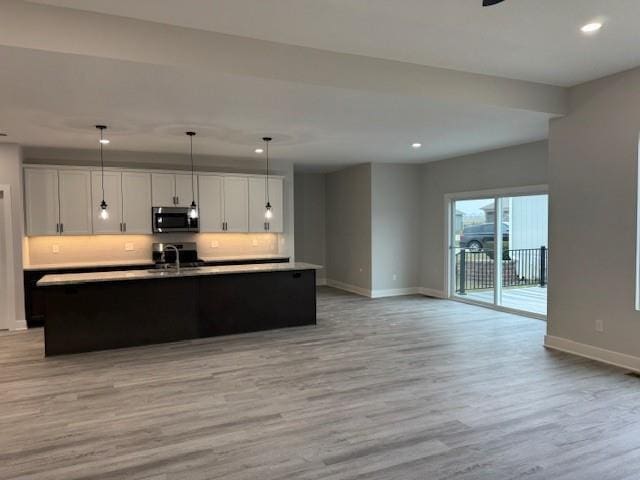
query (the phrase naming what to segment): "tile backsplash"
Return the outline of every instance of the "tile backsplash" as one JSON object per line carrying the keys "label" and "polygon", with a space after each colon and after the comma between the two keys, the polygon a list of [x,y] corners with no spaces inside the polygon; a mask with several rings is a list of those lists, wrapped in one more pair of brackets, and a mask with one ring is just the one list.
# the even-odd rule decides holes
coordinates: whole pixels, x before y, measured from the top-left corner
{"label": "tile backsplash", "polygon": [[98,262],[143,261],[151,259],[151,250],[153,242],[196,242],[199,256],[203,258],[208,258],[238,255],[279,254],[280,243],[279,234],[261,233],[253,234],[241,233],[181,234],[177,233],[158,235],[105,235],[83,236],[52,236],[30,237],[25,240],[25,265],[31,266]]}

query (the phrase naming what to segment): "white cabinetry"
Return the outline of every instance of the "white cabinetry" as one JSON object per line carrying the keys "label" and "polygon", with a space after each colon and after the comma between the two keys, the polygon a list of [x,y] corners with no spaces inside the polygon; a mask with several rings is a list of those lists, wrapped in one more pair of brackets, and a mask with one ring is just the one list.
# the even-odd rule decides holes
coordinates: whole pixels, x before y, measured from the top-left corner
{"label": "white cabinetry", "polygon": [[90,172],[86,170],[67,170],[28,168],[25,171],[25,196],[27,235],[73,235],[90,234],[92,230],[91,207],[91,185]]}
{"label": "white cabinetry", "polygon": [[100,171],[91,171],[92,197],[91,205],[93,222],[93,233],[98,234],[117,234],[122,232],[122,177],[120,172],[113,172],[109,171],[104,173],[104,199],[108,206],[107,210],[109,214],[108,220],[100,217],[101,211],[100,204],[102,200],[102,175]]}
{"label": "white cabinetry", "polygon": [[59,185],[60,213],[60,233],[64,235],[80,235],[92,233],[92,223],[90,201],[91,203],[91,180],[90,171],[86,170],[72,170],[58,170]]}
{"label": "white cabinetry", "polygon": [[248,181],[247,177],[226,176],[224,179],[224,231],[231,232],[248,232],[249,228],[248,215]]}
{"label": "white cabinetry", "polygon": [[198,175],[199,197],[199,213],[200,231],[203,233],[220,232],[224,231],[224,192],[223,177],[212,175]]}
{"label": "white cabinetry", "polygon": [[26,227],[27,235],[33,236],[40,235],[55,235],[59,234],[59,216],[58,171],[55,169],[26,168],[24,172]]}
{"label": "white cabinetry", "polygon": [[194,177],[193,185],[194,190],[192,192],[192,179],[191,174],[180,174],[152,173],[152,198],[153,206],[157,207],[178,206],[186,207],[190,206],[193,199],[193,192],[195,193],[196,203],[198,186]]}
{"label": "white cabinetry", "polygon": [[122,172],[122,215],[123,229],[125,233],[136,234],[151,234],[152,230],[151,225],[151,174],[143,172]]}
{"label": "white cabinetry", "polygon": [[25,166],[24,171],[26,230],[29,236],[48,235],[124,234],[152,234],[151,206],[190,206],[194,194],[200,211],[200,232],[266,232],[279,233],[283,231],[283,177],[269,177],[269,194],[273,215],[272,219],[265,219],[265,178],[252,175],[237,175],[200,173],[193,178],[195,192],[192,191],[192,174],[169,172],[147,172],[138,170],[108,169],[104,172],[104,198],[108,206],[109,219],[103,220],[100,216],[100,205],[103,195],[102,171],[90,168]]}
{"label": "white cabinetry", "polygon": [[109,171],[104,173],[105,200],[108,206],[109,218],[105,220],[100,217],[100,203],[102,199],[102,175],[100,171],[93,171],[92,176],[92,200],[93,222],[93,233],[98,234],[151,234],[151,178],[149,173]]}
{"label": "white cabinetry", "polygon": [[265,218],[266,192],[266,183],[264,178],[260,178],[255,177],[249,179],[249,232],[266,232],[279,233],[283,231],[283,182],[282,178],[274,177],[269,178],[268,182],[269,194],[269,201],[272,207],[272,216],[269,220]]}

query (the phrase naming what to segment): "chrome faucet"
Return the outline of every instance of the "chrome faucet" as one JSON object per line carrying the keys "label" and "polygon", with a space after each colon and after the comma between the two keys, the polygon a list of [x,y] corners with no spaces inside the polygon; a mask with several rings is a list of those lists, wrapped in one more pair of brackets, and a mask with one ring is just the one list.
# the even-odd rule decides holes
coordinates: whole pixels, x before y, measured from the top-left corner
{"label": "chrome faucet", "polygon": [[[180,264],[179,251],[177,247],[173,245],[169,244],[164,246],[164,250],[171,249],[175,250],[175,259],[176,257],[175,264],[177,273],[181,272],[180,271]],[[165,252],[163,251],[161,257],[161,259],[164,263],[165,259]]]}

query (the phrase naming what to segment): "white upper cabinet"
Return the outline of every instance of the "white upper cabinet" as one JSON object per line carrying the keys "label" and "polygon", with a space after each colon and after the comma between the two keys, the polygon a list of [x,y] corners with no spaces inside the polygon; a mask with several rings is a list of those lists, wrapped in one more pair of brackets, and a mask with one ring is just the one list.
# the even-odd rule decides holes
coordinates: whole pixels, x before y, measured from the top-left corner
{"label": "white upper cabinet", "polygon": [[38,166],[26,166],[24,172],[26,231],[28,236],[49,235],[125,234],[152,234],[152,207],[190,207],[194,192],[199,211],[200,231],[204,233],[215,232],[266,232],[279,233],[284,230],[283,177],[270,177],[268,183],[273,216],[270,220],[265,218],[266,187],[264,177],[249,175],[234,175],[201,173],[193,177],[193,188],[191,173],[151,172],[109,169],[104,172],[104,198],[108,206],[109,219],[103,220],[100,216],[100,204],[103,197],[102,172],[98,169],[66,167],[45,168]]}
{"label": "white upper cabinet", "polygon": [[143,172],[122,172],[122,227],[124,233],[135,234],[151,234],[151,213],[152,205],[151,198],[152,194],[151,181],[151,174]]}
{"label": "white upper cabinet", "polygon": [[197,204],[198,201],[198,190],[197,177],[194,176],[193,181],[193,187],[192,184],[192,178],[191,174],[175,174],[175,188],[176,206],[187,207],[191,205],[194,198]]}
{"label": "white upper cabinet", "polygon": [[60,231],[62,235],[79,235],[92,233],[91,186],[91,176],[89,170],[77,170],[59,170],[58,175],[59,187]]}
{"label": "white upper cabinet", "polygon": [[217,232],[222,232],[224,229],[224,194],[223,177],[212,175],[198,175],[199,209],[199,213],[200,231],[204,233]]}
{"label": "white upper cabinet", "polygon": [[102,175],[100,171],[93,171],[91,174],[91,188],[92,196],[91,205],[93,224],[93,233],[100,234],[118,234],[122,232],[122,204],[121,181],[121,172],[116,172],[108,171],[104,173],[104,199],[108,206],[109,217],[105,220],[100,217],[101,211],[100,204],[102,200]]}
{"label": "white upper cabinet", "polygon": [[225,226],[224,230],[228,232],[246,232],[249,230],[248,219],[248,179],[245,177],[226,176],[224,179],[224,218]]}
{"label": "white upper cabinet", "polygon": [[26,224],[27,235],[33,236],[40,235],[55,235],[59,234],[59,206],[58,183],[58,173],[56,169],[26,168],[24,172],[25,192],[25,202]]}
{"label": "white upper cabinet", "polygon": [[151,175],[152,187],[152,206],[159,207],[175,206],[175,175],[166,173],[154,173]]}
{"label": "white upper cabinet", "polygon": [[268,219],[265,218],[265,207],[267,199],[266,188],[266,183],[264,178],[253,177],[249,179],[249,232],[267,232],[278,233],[283,231],[283,182],[282,178],[275,177],[270,177],[268,181],[269,193],[269,201],[272,207],[272,218]]}
{"label": "white upper cabinet", "polygon": [[176,174],[152,173],[152,200],[153,206],[158,207],[177,206],[186,207],[190,206],[194,198],[198,203],[198,193],[197,178],[194,176],[192,188],[192,178],[191,174]]}

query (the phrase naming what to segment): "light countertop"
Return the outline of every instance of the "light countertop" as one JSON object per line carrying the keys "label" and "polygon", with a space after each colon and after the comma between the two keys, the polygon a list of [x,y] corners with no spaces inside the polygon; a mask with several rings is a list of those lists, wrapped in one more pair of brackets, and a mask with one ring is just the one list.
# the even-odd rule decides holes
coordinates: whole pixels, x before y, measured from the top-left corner
{"label": "light countertop", "polygon": [[254,273],[311,270],[317,270],[322,268],[321,266],[302,262],[291,262],[287,263],[274,263],[239,265],[213,266],[181,269],[179,273],[174,270],[167,271],[131,270],[99,272],[74,273],[46,275],[38,281],[37,286],[51,286],[74,285],[89,283],[123,281],[128,281],[185,277]]}
{"label": "light countertop", "polygon": [[[53,264],[25,265],[23,269],[27,271],[40,270],[54,270],[84,268],[115,267],[121,267],[145,265],[154,266],[153,260],[121,260],[119,261],[102,261],[65,263]],[[287,255],[275,254],[255,254],[251,255],[237,255],[201,257],[202,261],[209,262],[246,261],[283,260],[291,258]]]}

